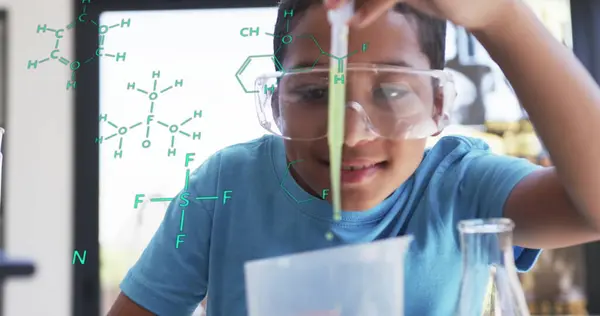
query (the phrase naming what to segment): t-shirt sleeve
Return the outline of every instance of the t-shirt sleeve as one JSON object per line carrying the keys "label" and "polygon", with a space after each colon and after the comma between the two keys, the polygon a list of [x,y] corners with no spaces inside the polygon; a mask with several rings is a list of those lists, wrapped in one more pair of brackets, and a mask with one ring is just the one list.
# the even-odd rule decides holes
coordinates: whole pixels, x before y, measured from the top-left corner
{"label": "t-shirt sleeve", "polygon": [[208,262],[210,235],[212,224],[212,214],[201,201],[197,201],[192,197],[201,195],[197,192],[201,181],[204,185],[213,176],[208,173],[209,168],[205,164],[190,176],[189,186],[174,198],[168,207],[162,222],[149,244],[136,263],[129,271],[120,285],[122,292],[133,301],[154,314],[161,316],[166,315],[170,316],[191,315],[198,305],[206,295],[208,283]]}
{"label": "t-shirt sleeve", "polygon": [[[469,210],[467,214],[461,214],[467,218],[496,218],[504,216],[504,205],[513,189],[521,180],[534,171],[542,168],[524,159],[492,154],[485,144],[479,148],[474,148],[465,155],[461,164],[465,164],[459,193],[464,197],[468,197],[471,207],[465,208]],[[532,249],[515,246],[514,253],[517,269],[521,272],[525,272],[532,268],[540,253],[541,249]]]}

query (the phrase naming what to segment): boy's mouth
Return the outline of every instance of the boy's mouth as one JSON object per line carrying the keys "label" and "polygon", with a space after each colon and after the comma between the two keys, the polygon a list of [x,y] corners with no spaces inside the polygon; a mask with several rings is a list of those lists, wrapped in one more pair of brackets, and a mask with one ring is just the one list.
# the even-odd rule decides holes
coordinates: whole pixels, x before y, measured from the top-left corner
{"label": "boy's mouth", "polygon": [[[364,160],[348,160],[342,161],[341,176],[341,180],[343,184],[358,184],[365,183],[369,180],[373,178],[380,171],[387,166],[387,161],[379,161],[379,162]],[[330,161],[320,161],[329,168],[330,166]]]}
{"label": "boy's mouth", "polygon": [[372,165],[356,165],[342,166],[342,170],[345,171],[354,171],[366,169],[371,168],[375,166],[375,164],[370,164]]}

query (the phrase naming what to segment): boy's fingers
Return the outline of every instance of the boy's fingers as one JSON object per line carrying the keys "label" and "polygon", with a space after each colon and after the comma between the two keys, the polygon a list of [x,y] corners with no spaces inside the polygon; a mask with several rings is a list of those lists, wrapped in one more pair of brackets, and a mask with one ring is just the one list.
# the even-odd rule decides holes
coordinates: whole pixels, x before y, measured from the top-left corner
{"label": "boy's fingers", "polygon": [[323,0],[323,3],[326,9],[329,10],[338,8],[340,6],[346,2],[346,0]]}
{"label": "boy's fingers", "polygon": [[399,0],[372,0],[370,1],[366,1],[361,7],[356,10],[355,14],[351,20],[349,24],[359,28],[362,28],[370,24],[395,5]]}
{"label": "boy's fingers", "polygon": [[427,15],[438,18],[441,18],[442,15],[426,2],[425,1],[417,0],[404,0],[401,2],[404,2],[409,6],[418,11]]}

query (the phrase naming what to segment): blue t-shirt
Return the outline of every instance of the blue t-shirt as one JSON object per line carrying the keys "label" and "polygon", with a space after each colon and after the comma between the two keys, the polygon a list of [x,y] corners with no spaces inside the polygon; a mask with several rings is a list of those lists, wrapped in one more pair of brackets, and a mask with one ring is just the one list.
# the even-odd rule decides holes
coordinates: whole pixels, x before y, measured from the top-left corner
{"label": "blue t-shirt", "polygon": [[[272,136],[265,136],[254,141],[225,148],[214,155],[190,176],[184,224],[181,228],[180,198],[171,203],[157,232],[137,263],[132,267],[121,284],[122,292],[139,305],[160,316],[190,315],[208,292],[208,316],[247,316],[243,265],[250,260],[320,249],[342,244],[366,242],[407,234],[414,237],[406,256],[405,269],[405,309],[407,315],[450,315],[455,308],[461,277],[461,255],[457,224],[461,219],[502,217],[504,204],[515,185],[537,167],[526,160],[492,154],[483,141],[464,137],[444,137],[431,149],[425,152],[421,163],[413,175],[388,198],[375,208],[361,212],[343,212],[341,221],[333,222],[331,204],[306,193],[288,174],[284,145],[282,139]],[[517,268],[522,271],[528,270],[536,260],[540,250],[514,248]],[[324,236],[331,229],[341,240],[328,241]],[[195,200],[193,196],[215,196],[219,199]]]}

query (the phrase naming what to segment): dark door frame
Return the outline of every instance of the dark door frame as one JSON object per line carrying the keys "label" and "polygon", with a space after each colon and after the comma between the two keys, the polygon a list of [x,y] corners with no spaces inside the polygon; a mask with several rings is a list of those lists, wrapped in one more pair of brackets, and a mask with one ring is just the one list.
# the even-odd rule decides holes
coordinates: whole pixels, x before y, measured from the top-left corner
{"label": "dark door frame", "polygon": [[[8,80],[9,78],[7,66],[9,38],[8,37],[8,12],[5,10],[0,10],[0,127],[6,128],[7,118],[6,120],[8,96]],[[0,232],[4,232],[4,230],[6,219],[6,215],[4,211],[4,205],[6,205],[4,192],[5,186],[1,184],[0,201]],[[4,249],[4,241],[5,237],[3,233],[0,236],[0,249]],[[5,152],[6,144],[6,137],[2,137],[2,143],[1,152]],[[6,171],[6,158],[4,155],[3,168]],[[2,177],[2,184],[4,184],[4,177]]]}

